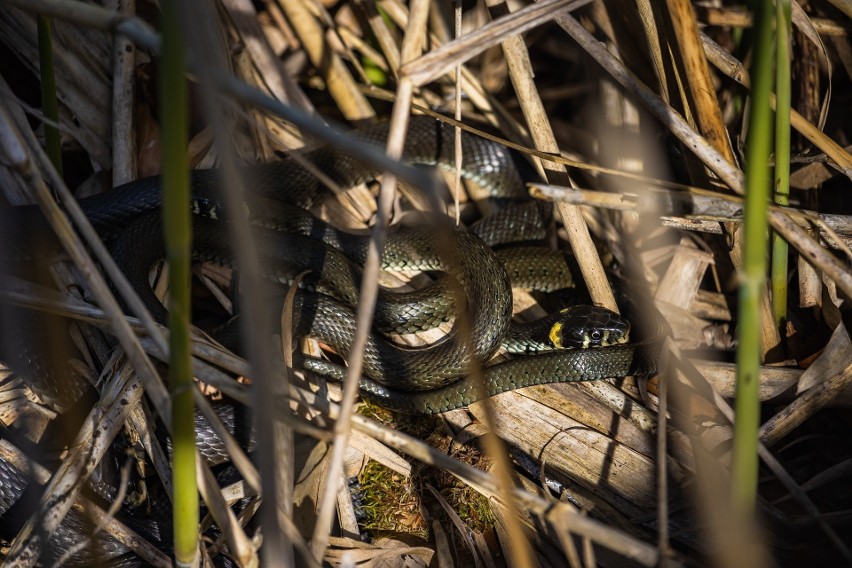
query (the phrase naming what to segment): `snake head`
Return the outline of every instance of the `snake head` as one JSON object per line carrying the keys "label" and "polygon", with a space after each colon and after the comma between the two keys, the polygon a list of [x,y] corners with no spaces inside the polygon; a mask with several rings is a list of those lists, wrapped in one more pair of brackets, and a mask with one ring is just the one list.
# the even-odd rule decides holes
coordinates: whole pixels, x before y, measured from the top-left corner
{"label": "snake head", "polygon": [[601,307],[585,305],[580,305],[564,309],[559,312],[559,317],[550,329],[549,338],[554,347],[559,349],[603,347],[627,342],[630,330],[630,324],[618,314],[612,311]]}

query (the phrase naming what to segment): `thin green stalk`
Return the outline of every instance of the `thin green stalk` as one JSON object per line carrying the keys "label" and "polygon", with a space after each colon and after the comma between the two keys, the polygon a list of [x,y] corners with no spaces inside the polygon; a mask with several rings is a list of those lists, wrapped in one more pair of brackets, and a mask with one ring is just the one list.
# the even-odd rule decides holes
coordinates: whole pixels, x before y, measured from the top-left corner
{"label": "thin green stalk", "polygon": [[753,84],[751,93],[750,120],[746,145],[746,185],[743,252],[743,269],[739,293],[739,343],[737,351],[737,376],[732,474],[732,506],[739,515],[749,517],[753,512],[757,493],[759,407],[758,388],[761,359],[760,300],[765,291],[765,277],[767,269],[767,208],[770,190],[770,173],[769,162],[773,125],[769,99],[772,86],[773,46],[772,0],[756,0],[754,32],[755,54],[752,72]]}
{"label": "thin green stalk", "polygon": [[47,120],[43,124],[45,140],[45,152],[61,177],[63,171],[62,167],[61,144],[59,129],[54,125],[59,124],[58,106],[56,90],[55,70],[53,56],[51,22],[50,18],[40,15],[37,19],[39,58],[41,86],[42,112]]}
{"label": "thin green stalk", "polygon": [[[790,54],[791,24],[791,0],[776,0],[776,56],[775,87],[776,91],[775,146],[775,181],[774,202],[780,205],[789,205],[790,144],[791,133],[790,124],[791,88]],[[771,273],[773,313],[776,324],[780,326],[786,320],[788,257],[788,245],[778,234],[774,234],[772,244],[772,266]]]}
{"label": "thin green stalk", "polygon": [[163,3],[163,38],[160,73],[160,113],[162,125],[162,180],[164,228],[169,270],[169,300],[170,358],[169,377],[172,400],[173,469],[174,483],[174,542],[175,558],[177,566],[192,566],[198,550],[199,505],[196,478],[193,388],[189,342],[190,298],[191,222],[187,150],[188,134],[187,90],[185,81],[186,53],[177,14],[176,0],[169,0]]}

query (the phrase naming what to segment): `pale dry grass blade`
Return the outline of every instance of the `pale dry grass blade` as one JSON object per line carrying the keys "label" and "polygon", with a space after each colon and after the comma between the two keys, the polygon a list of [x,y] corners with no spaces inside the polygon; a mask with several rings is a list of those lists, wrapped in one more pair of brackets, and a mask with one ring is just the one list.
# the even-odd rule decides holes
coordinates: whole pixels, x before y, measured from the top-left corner
{"label": "pale dry grass blade", "polygon": [[736,166],[737,162],[715,93],[706,58],[701,46],[695,14],[691,4],[682,0],[669,0],[667,3],[669,15],[679,49],[675,52],[681,60],[683,81],[688,85],[691,102],[691,110],[696,118],[699,130],[712,146],[718,151],[732,164]]}
{"label": "pale dry grass blade", "polygon": [[[136,165],[134,153],[133,93],[134,89],[135,45],[124,36],[116,36],[114,41],[113,56],[113,91],[112,102],[113,116],[112,157],[113,185],[116,186],[132,180],[136,178]],[[121,13],[132,13],[135,9],[135,0],[114,0],[111,7]]]}
{"label": "pale dry grass blade", "polygon": [[588,0],[546,0],[527,7],[484,26],[475,32],[444,45],[415,60],[403,63],[400,72],[402,76],[408,76],[415,85],[421,86],[432,81],[451,70],[459,64],[466,61],[509,37],[521,34],[551,19],[553,14],[581,6]]}
{"label": "pale dry grass blade", "polygon": [[322,24],[312,15],[304,0],[286,0],[277,4],[287,18],[309,56],[315,68],[321,71],[330,93],[345,116],[354,121],[365,119],[375,115],[372,109],[357,87],[356,83],[340,57],[326,41]]}

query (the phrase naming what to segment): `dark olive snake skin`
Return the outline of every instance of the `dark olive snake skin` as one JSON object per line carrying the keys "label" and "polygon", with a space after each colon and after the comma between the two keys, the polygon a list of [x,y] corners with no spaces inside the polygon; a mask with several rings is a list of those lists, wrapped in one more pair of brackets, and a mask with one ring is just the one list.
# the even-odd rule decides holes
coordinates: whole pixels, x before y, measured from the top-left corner
{"label": "dark olive snake skin", "polygon": [[[360,387],[364,396],[392,409],[409,413],[438,413],[470,404],[481,396],[474,382],[465,376],[474,364],[490,359],[509,332],[512,306],[511,287],[508,272],[489,245],[511,242],[520,230],[531,241],[543,236],[540,205],[526,203],[513,212],[499,212],[491,223],[466,233],[436,219],[429,227],[400,228],[390,233],[383,260],[385,268],[450,272],[427,289],[406,295],[383,291],[376,326],[381,331],[403,333],[428,329],[451,319],[460,306],[466,306],[471,332],[470,346],[459,340],[458,324],[441,342],[422,348],[406,348],[373,334],[364,354],[366,371]],[[296,330],[315,335],[345,356],[354,333],[354,307],[360,284],[360,262],[366,249],[363,241],[343,234],[301,211],[330,193],[293,159],[247,168],[245,185],[260,196],[245,203],[256,226],[257,248],[268,264],[268,277],[287,284],[306,267],[312,269],[308,290],[296,294]],[[554,382],[592,380],[655,372],[657,354],[668,328],[659,317],[644,327],[643,341],[594,349],[569,349],[522,357],[485,368],[487,396],[531,385]],[[158,222],[159,179],[149,177],[82,200],[80,204],[156,317],[162,320],[165,313],[147,285],[147,272],[162,252],[155,246],[145,246]],[[91,388],[89,384],[32,353],[23,333],[17,339],[6,332],[0,344],[0,357],[13,369],[28,369],[31,388],[45,401],[62,411]],[[505,147],[465,134],[463,175],[498,194],[513,198],[526,197],[523,181],[512,155]],[[454,164],[453,130],[428,117],[413,117],[403,156],[412,163],[450,167]],[[0,264],[39,257],[19,231],[26,229],[40,238],[47,230],[40,212],[34,207],[18,207],[8,223],[0,213],[0,242],[4,243]],[[304,156],[344,189],[380,174],[337,150],[323,147]],[[233,264],[221,222],[198,215],[194,222],[194,256],[199,260]],[[217,173],[211,169],[192,172],[194,206],[201,214],[221,216],[220,200],[216,197]],[[509,268],[513,276],[536,280],[545,290],[554,274],[565,269],[558,261],[538,269],[522,264],[529,254],[505,251],[500,256],[521,258],[520,268]],[[305,358],[304,369],[340,378],[343,369],[329,362]],[[359,131],[366,141],[379,144],[386,139],[385,125]],[[10,504],[0,499],[0,509],[14,506],[16,492],[9,492]],[[3,490],[4,464],[0,459],[0,486]],[[27,310],[14,309],[25,322]]]}

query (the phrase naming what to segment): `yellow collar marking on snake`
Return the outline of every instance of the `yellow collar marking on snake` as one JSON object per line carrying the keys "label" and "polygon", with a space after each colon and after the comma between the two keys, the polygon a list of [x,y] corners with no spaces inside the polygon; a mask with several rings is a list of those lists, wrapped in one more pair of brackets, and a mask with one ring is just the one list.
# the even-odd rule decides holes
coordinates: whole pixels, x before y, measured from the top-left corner
{"label": "yellow collar marking on snake", "polygon": [[563,322],[556,322],[551,328],[549,332],[549,338],[554,348],[559,349],[563,348],[561,337],[561,333],[563,326]]}

